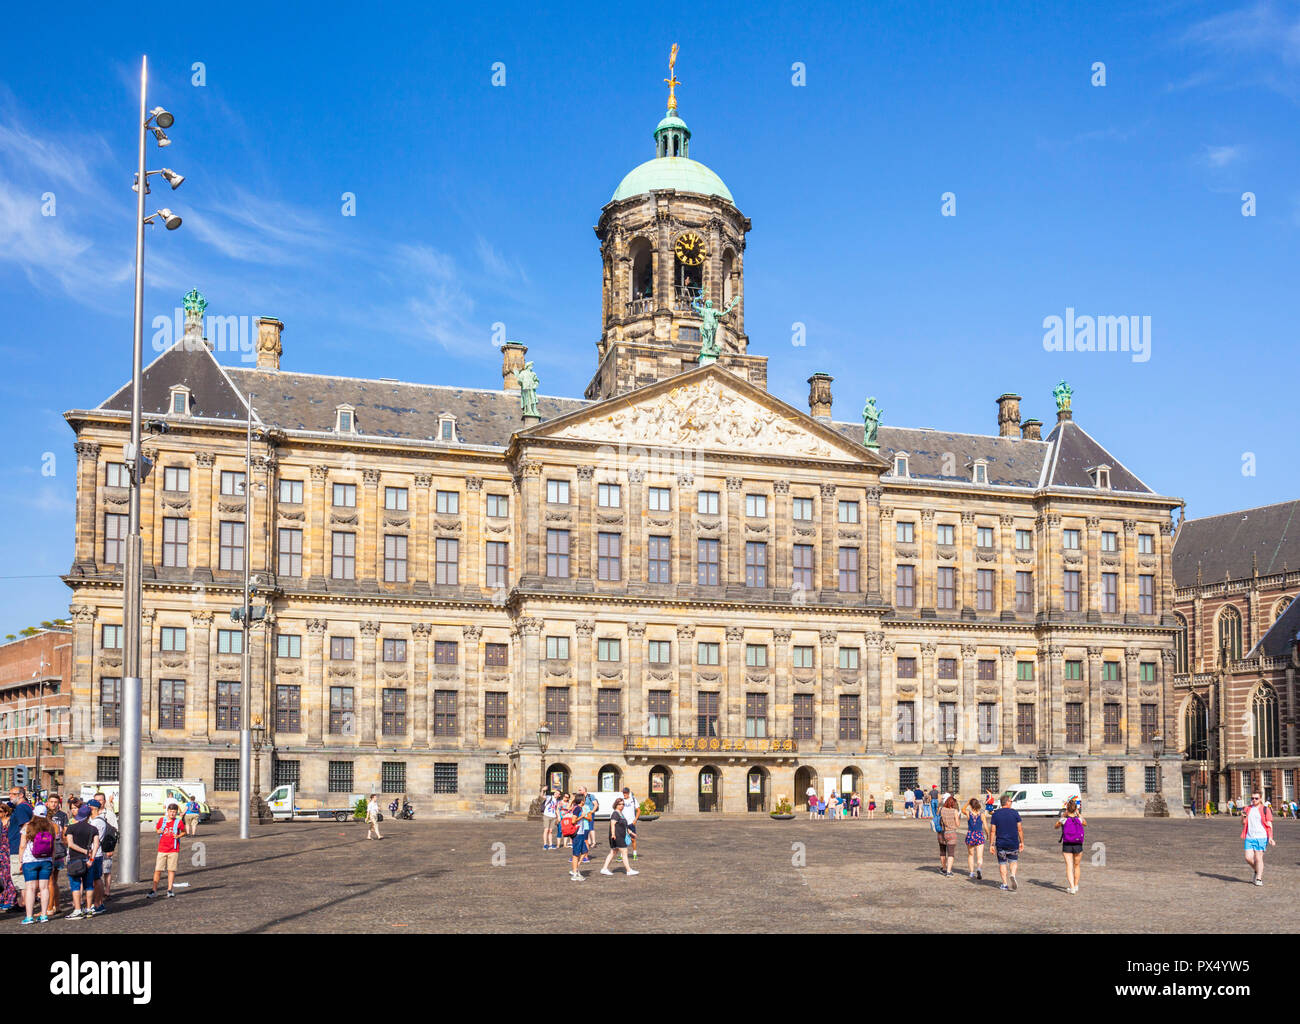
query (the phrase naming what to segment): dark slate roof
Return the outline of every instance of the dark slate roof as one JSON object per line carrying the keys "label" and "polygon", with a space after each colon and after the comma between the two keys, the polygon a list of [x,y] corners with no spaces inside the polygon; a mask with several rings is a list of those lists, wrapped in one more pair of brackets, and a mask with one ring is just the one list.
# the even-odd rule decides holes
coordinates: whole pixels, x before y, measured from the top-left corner
{"label": "dark slate roof", "polygon": [[1090,468],[1103,464],[1111,466],[1110,477],[1111,490],[1152,494],[1148,487],[1071,419],[1058,423],[1046,439],[1054,445],[1053,454],[1046,485],[1050,487],[1067,487],[1094,488],[1095,484],[1088,472]]}
{"label": "dark slate roof", "polygon": [[1300,568],[1300,499],[1287,502],[1185,521],[1179,528],[1173,550],[1173,570],[1176,586],[1195,586],[1198,566],[1204,583],[1220,582],[1226,577],[1236,579],[1250,577],[1256,569],[1262,575],[1280,572],[1287,568]]}
{"label": "dark slate roof", "polygon": [[[245,404],[223,369],[206,348],[188,346],[183,342],[179,342],[158,356],[142,370],[142,415],[167,415],[170,405],[170,389],[177,384],[187,386],[191,392],[191,409],[193,415],[207,418],[244,420],[247,415]],[[131,384],[129,380],[98,408],[129,412],[131,408]]]}
{"label": "dark slate roof", "polygon": [[[1038,485],[1044,461],[1051,449],[1047,442],[995,436],[955,433],[938,430],[894,427],[882,425],[879,429],[880,454],[892,463],[896,452],[907,452],[909,476],[917,478],[971,480],[970,462],[978,457],[988,460],[987,472],[990,483],[1034,487]],[[862,423],[831,423],[835,430],[860,444],[863,437]]]}
{"label": "dark slate roof", "polygon": [[1252,658],[1261,656],[1280,657],[1289,655],[1300,634],[1300,600],[1293,599],[1247,657]]}

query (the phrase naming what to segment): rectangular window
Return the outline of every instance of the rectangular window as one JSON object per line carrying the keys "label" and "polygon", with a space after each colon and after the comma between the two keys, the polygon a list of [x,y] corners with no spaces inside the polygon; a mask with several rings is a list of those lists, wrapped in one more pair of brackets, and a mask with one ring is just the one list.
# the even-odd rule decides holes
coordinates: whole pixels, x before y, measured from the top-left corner
{"label": "rectangular window", "polygon": [[1027,529],[1017,529],[1015,532],[1015,546],[1017,550],[1027,551],[1032,549],[1032,531]]}
{"label": "rectangular window", "polygon": [[1108,794],[1123,794],[1125,790],[1124,781],[1124,766],[1107,766],[1107,790]]}
{"label": "rectangular window", "polygon": [[159,682],[158,729],[183,729],[185,724],[185,682],[181,680],[163,680]]}
{"label": "rectangular window", "polygon": [[814,545],[796,544],[793,548],[792,577],[792,587],[797,590],[810,591],[814,588]]}
{"label": "rectangular window", "polygon": [[381,765],[380,782],[380,792],[384,794],[404,794],[407,788],[406,777],[406,762],[382,761]]}
{"label": "rectangular window", "polygon": [[356,506],[356,484],[335,483],[332,487],[332,506],[352,508]]}
{"label": "rectangular window", "polygon": [[1034,611],[1033,590],[1033,572],[1021,571],[1016,571],[1016,612],[1030,612]]}
{"label": "rectangular window", "polygon": [[1017,672],[1016,677],[1018,681],[1030,681],[1034,680],[1035,676],[1034,672],[1035,668],[1035,663],[1030,661],[1018,661],[1016,666]]}
{"label": "rectangular window", "polygon": [[281,576],[298,578],[302,576],[303,531],[299,529],[278,528],[278,572]]}
{"label": "rectangular window", "polygon": [[765,645],[755,644],[746,644],[745,651],[745,664],[749,667],[766,667],[768,663],[768,650]]}
{"label": "rectangular window", "polygon": [[408,488],[392,487],[385,487],[385,501],[384,506],[386,510],[397,511],[408,511]]}
{"label": "rectangular window", "polygon": [[976,531],[976,539],[977,547],[984,548],[992,548],[994,545],[994,531],[992,527],[979,526]]}
{"label": "rectangular window", "polygon": [[1083,744],[1083,704],[1079,702],[1067,702],[1065,706],[1065,742],[1069,744]]}
{"label": "rectangular window", "polygon": [[903,701],[896,704],[896,725],[895,738],[898,743],[915,743],[915,703],[911,701]]}
{"label": "rectangular window", "polygon": [[698,539],[697,544],[697,581],[700,586],[717,586],[719,582],[719,541],[714,539]]}
{"label": "rectangular window", "polygon": [[454,737],[458,735],[457,692],[449,690],[435,690],[434,695],[434,735],[440,737]]}
{"label": "rectangular window", "polygon": [[980,659],[977,664],[977,679],[987,681],[991,681],[996,680],[996,661],[993,659]]}
{"label": "rectangular window", "polygon": [[546,641],[546,658],[550,660],[569,660],[569,638],[562,636],[547,636]]}
{"label": "rectangular window", "polygon": [[838,651],[838,666],[841,670],[856,671],[859,669],[860,661],[860,652],[858,648],[854,647],[840,647]]}
{"label": "rectangular window", "polygon": [[440,514],[453,515],[459,514],[459,491],[437,490],[435,494],[435,511]]}
{"label": "rectangular window", "polygon": [[122,516],[115,512],[109,512],[104,517],[104,563],[108,565],[121,565],[126,559],[126,533],[130,529],[128,516]]}
{"label": "rectangular window", "polygon": [[119,488],[126,488],[130,486],[130,480],[124,463],[105,463],[105,486]]}
{"label": "rectangular window", "polygon": [[188,519],[166,517],[163,521],[163,567],[186,567],[188,563]]}
{"label": "rectangular window", "polygon": [[896,543],[904,543],[909,544],[914,542],[914,537],[915,523],[908,521],[900,521],[896,523]]}
{"label": "rectangular window", "polygon": [[1114,552],[1118,550],[1117,539],[1117,532],[1113,531],[1103,531],[1101,534],[1101,550],[1104,552]]}
{"label": "rectangular window", "polygon": [[814,515],[814,500],[811,498],[803,498],[797,497],[792,499],[792,519],[796,521],[807,522],[812,522]]}
{"label": "rectangular window", "polygon": [[1081,592],[1081,572],[1067,569],[1064,573],[1064,585],[1063,589],[1064,605],[1064,610],[1068,612],[1080,612]]}
{"label": "rectangular window", "polygon": [[997,720],[995,703],[985,701],[978,704],[977,713],[978,742],[982,744],[991,744],[996,742],[997,734],[996,724]]}
{"label": "rectangular window", "polygon": [[955,568],[942,566],[937,569],[936,588],[936,609],[951,610],[955,608]]}
{"label": "rectangular window", "polygon": [[1158,712],[1157,705],[1153,703],[1142,703],[1140,707],[1140,742],[1145,745],[1152,742],[1158,731]]}
{"label": "rectangular window", "polygon": [[353,699],[354,695],[352,687],[331,686],[330,694],[329,733],[337,735],[355,735],[355,723]]}
{"label": "rectangular window", "polygon": [[244,471],[220,471],[220,493],[224,496],[244,496],[246,489]]}
{"label": "rectangular window", "polygon": [[303,480],[280,479],[279,484],[279,502],[285,504],[301,504],[303,500]]}
{"label": "rectangular window", "polygon": [[508,587],[508,543],[499,541],[487,541],[486,549],[485,583],[488,588],[501,589]]}
{"label": "rectangular window", "polygon": [[187,638],[186,629],[175,627],[162,627],[160,631],[160,651],[167,652],[184,652],[187,648]]}
{"label": "rectangular window", "polygon": [[546,484],[547,492],[547,503],[552,504],[570,505],[570,486],[567,480],[554,480],[548,479]]}
{"label": "rectangular window", "polygon": [[814,668],[814,646],[809,646],[801,645],[793,647],[793,667],[800,668],[810,669]]}
{"label": "rectangular window", "polygon": [[243,646],[243,634],[241,630],[218,629],[218,654],[242,654]]}
{"label": "rectangular window", "polygon": [[936,524],[936,544],[952,546],[955,541],[955,533],[953,524]]}
{"label": "rectangular window", "polygon": [[671,642],[653,640],[648,643],[648,662],[653,665],[666,665],[671,663]]}
{"label": "rectangular window", "polygon": [[855,741],[860,740],[860,714],[859,699],[857,695],[842,694],[839,698],[839,711],[838,734],[840,740]]}
{"label": "rectangular window", "polygon": [[354,637],[330,637],[330,660],[341,660],[350,661],[354,659]]}
{"label": "rectangular window", "polygon": [[1154,554],[1154,534],[1138,534],[1138,554]]}
{"label": "rectangular window", "polygon": [[1102,573],[1103,586],[1102,601],[1102,612],[1113,614],[1118,611],[1118,573]]}
{"label": "rectangular window", "polygon": [[109,677],[102,677],[100,681],[100,711],[101,725],[106,728],[120,728],[121,708],[121,678]]}
{"label": "rectangular window", "polygon": [[301,635],[279,633],[277,637],[277,652],[279,658],[301,658]]}
{"label": "rectangular window", "polygon": [[648,501],[647,506],[649,511],[662,512],[671,511],[671,488],[650,487],[648,493]]}
{"label": "rectangular window", "polygon": [[484,663],[486,667],[508,667],[508,645],[503,643],[485,643],[484,648],[485,659]]}
{"label": "rectangular window", "polygon": [[814,703],[814,695],[810,693],[795,693],[792,698],[792,726],[795,739],[813,739],[815,734]]}
{"label": "rectangular window", "polygon": [[858,593],[860,586],[859,557],[859,549],[855,547],[839,547],[838,552],[838,591],[844,593]]}
{"label": "rectangular window", "polygon": [[382,721],[381,730],[383,735],[406,735],[406,708],[407,690],[399,688],[384,688],[382,692]]}
{"label": "rectangular window", "polygon": [[508,785],[509,765],[504,763],[490,763],[484,765],[484,795],[508,795],[509,791]]}
{"label": "rectangular window", "polygon": [[910,608],[915,606],[915,596],[914,565],[897,565],[896,570],[896,605],[903,608]]}
{"label": "rectangular window", "polygon": [[766,495],[748,494],[745,499],[745,513],[748,518],[766,518]]}
{"label": "rectangular window", "polygon": [[235,681],[218,681],[217,686],[216,717],[216,726],[217,730],[238,731],[241,727],[241,693],[242,683]]}
{"label": "rectangular window", "polygon": [[119,625],[104,624],[101,629],[101,648],[105,650],[114,650],[121,649],[122,645],[122,635],[123,627]]}
{"label": "rectangular window", "polygon": [[647,731],[649,736],[670,736],[671,708],[671,691],[665,690],[652,690],[647,692]]}
{"label": "rectangular window", "polygon": [[384,535],[384,582],[407,582],[407,537],[403,535]]}
{"label": "rectangular window", "polygon": [[454,763],[435,763],[434,770],[434,793],[454,794],[458,792],[458,765]]}
{"label": "rectangular window", "polygon": [[1069,660],[1064,662],[1064,678],[1067,680],[1082,680],[1082,661],[1078,660]]}
{"label": "rectangular window", "polygon": [[957,662],[955,658],[939,658],[937,661],[937,675],[939,679],[957,679]]}
{"label": "rectangular window", "polygon": [[546,574],[548,578],[568,578],[570,574],[569,565],[570,537],[569,530],[547,529],[547,567]]}
{"label": "rectangular window", "polygon": [[976,607],[978,611],[990,611],[994,609],[995,571],[987,569],[979,569],[977,572]]}
{"label": "rectangular window", "polygon": [[[386,663],[406,663],[407,648],[405,639],[384,638],[382,642],[382,660]],[[435,652],[438,646],[439,642],[435,644]],[[438,657],[435,653],[435,663]]]}
{"label": "rectangular window", "polygon": [[1068,781],[1072,784],[1078,786],[1081,795],[1087,793],[1087,770],[1086,766],[1070,766],[1068,769]]}
{"label": "rectangular window", "polygon": [[1120,720],[1121,704],[1107,701],[1103,706],[1103,742],[1107,744],[1118,744],[1122,742]]}
{"label": "rectangular window", "polygon": [[767,734],[767,693],[746,693],[746,702],[745,733],[747,738],[765,738]]}
{"label": "rectangular window", "polygon": [[1138,610],[1140,614],[1154,614],[1154,575],[1144,574],[1139,576]]}
{"label": "rectangular window", "polygon": [[1103,681],[1119,681],[1119,662],[1115,661],[1103,662],[1102,669],[1102,677]]}
{"label": "rectangular window", "polygon": [[899,788],[904,791],[917,789],[919,786],[919,768],[915,767],[899,767]]}
{"label": "rectangular window", "polygon": [[336,531],[332,533],[332,578],[340,580],[350,580],[355,579],[355,533]]}
{"label": "rectangular window", "polygon": [[996,794],[1000,794],[1000,776],[999,769],[995,766],[981,767],[980,774],[980,786],[982,790]]}
{"label": "rectangular window", "polygon": [[616,737],[622,735],[621,718],[621,689],[601,688],[597,690],[597,737]]}
{"label": "rectangular window", "polygon": [[1080,531],[1077,529],[1065,529],[1063,532],[1063,548],[1066,550],[1078,550],[1080,545]]}
{"label": "rectangular window", "polygon": [[178,779],[184,777],[183,757],[157,757],[156,762],[156,770],[155,777],[161,779]]}
{"label": "rectangular window", "polygon": [[244,566],[245,534],[243,522],[221,521],[219,529],[219,570],[242,570]]}
{"label": "rectangular window", "polygon": [[451,538],[437,538],[435,544],[435,583],[439,585],[456,586],[459,582],[459,541]]}
{"label": "rectangular window", "polygon": [[650,536],[648,542],[647,581],[651,583],[671,583],[671,538],[667,536]]}
{"label": "rectangular window", "polygon": [[915,657],[898,657],[897,662],[897,669],[896,673],[898,678],[916,678],[916,673],[917,661]]}
{"label": "rectangular window", "polygon": [[568,687],[547,687],[545,696],[546,708],[546,720],[554,736],[570,736],[569,703],[570,692]]}
{"label": "rectangular window", "polygon": [[1017,703],[1016,722],[1016,744],[1021,745],[1033,745],[1035,741],[1035,705],[1031,703]]}
{"label": "rectangular window", "polygon": [[745,586],[753,588],[759,588],[766,587],[767,583],[766,571],[767,567],[767,544],[763,542],[745,542],[745,563],[746,577]]}
{"label": "rectangular window", "polygon": [[597,489],[598,507],[607,508],[621,508],[621,488],[619,484],[599,483]]}
{"label": "rectangular window", "polygon": [[942,743],[948,738],[957,739],[957,727],[956,706],[955,702],[941,701],[938,706],[939,715],[937,739]]}
{"label": "rectangular window", "polygon": [[[238,758],[214,758],[213,789],[217,792],[237,792],[239,788],[240,771]],[[348,763],[349,775],[349,784],[340,791],[349,792],[351,788],[350,781],[351,777],[350,773],[351,765]]]}
{"label": "rectangular window", "polygon": [[[955,793],[960,791],[960,769],[955,766],[950,768],[947,766],[940,767],[940,787],[945,792],[951,792]],[[977,467],[977,471],[982,471],[984,467]]]}
{"label": "rectangular window", "polygon": [[708,666],[715,666],[719,664],[720,654],[720,644],[713,642],[699,642],[697,646],[697,664]]}
{"label": "rectangular window", "polygon": [[509,514],[509,495],[493,494],[486,495],[486,515],[491,518],[506,518]]}
{"label": "rectangular window", "polygon": [[612,638],[599,638],[597,642],[597,661],[610,663],[621,661],[621,640]]}
{"label": "rectangular window", "polygon": [[838,501],[838,522],[846,524],[856,524],[860,522],[859,507],[859,503],[855,501]]}
{"label": "rectangular window", "polygon": [[719,694],[715,692],[706,692],[702,691],[697,694],[697,737],[718,737]]}
{"label": "rectangular window", "polygon": [[484,707],[484,732],[485,738],[507,738],[508,732],[507,707],[508,692],[503,691],[486,691]]}
{"label": "rectangular window", "polygon": [[[454,665],[458,663],[458,644],[454,641],[434,641],[434,663],[444,665]],[[404,641],[391,641],[391,642],[403,644],[401,661],[405,661],[405,652]],[[390,641],[385,641],[386,646]],[[389,660],[386,655],[385,660]]]}
{"label": "rectangular window", "polygon": [[697,497],[697,513],[703,515],[715,515],[719,514],[719,492],[715,491],[699,491]]}
{"label": "rectangular window", "polygon": [[1154,683],[1156,680],[1156,662],[1141,662],[1139,665],[1139,681],[1146,683]]}
{"label": "rectangular window", "polygon": [[300,685],[281,685],[277,684],[275,700],[276,727],[277,732],[296,733],[301,732],[301,720]]}
{"label": "rectangular window", "polygon": [[621,535],[616,533],[599,532],[598,537],[597,579],[607,581],[617,581],[621,579]]}
{"label": "rectangular window", "polygon": [[1034,784],[1038,782],[1038,771],[1037,766],[1022,766],[1019,773],[1020,777],[1019,784]]}

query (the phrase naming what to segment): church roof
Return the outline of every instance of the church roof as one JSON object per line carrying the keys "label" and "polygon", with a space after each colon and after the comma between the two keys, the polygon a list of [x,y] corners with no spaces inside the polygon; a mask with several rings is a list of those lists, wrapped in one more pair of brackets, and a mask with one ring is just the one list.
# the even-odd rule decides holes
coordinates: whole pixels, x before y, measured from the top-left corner
{"label": "church roof", "polygon": [[1173,549],[1173,571],[1176,587],[1195,586],[1199,565],[1203,584],[1216,583],[1226,578],[1239,579],[1251,577],[1256,569],[1262,576],[1300,567],[1300,499],[1286,502],[1185,521],[1178,530]]}
{"label": "church roof", "polygon": [[717,196],[735,205],[733,196],[720,177],[706,165],[686,157],[656,157],[639,165],[625,176],[613,194],[611,201],[615,202],[658,189],[674,189],[678,191]]}
{"label": "church roof", "polygon": [[1292,601],[1246,657],[1253,658],[1261,656],[1278,657],[1289,655],[1300,636],[1300,599]]}

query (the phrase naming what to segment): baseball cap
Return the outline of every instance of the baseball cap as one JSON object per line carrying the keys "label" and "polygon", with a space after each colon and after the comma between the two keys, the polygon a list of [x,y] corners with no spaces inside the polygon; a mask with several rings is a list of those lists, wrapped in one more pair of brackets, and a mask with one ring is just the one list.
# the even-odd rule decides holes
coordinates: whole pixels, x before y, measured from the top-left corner
{"label": "baseball cap", "polygon": [[83,820],[88,819],[91,815],[91,809],[88,804],[83,804],[78,808],[76,816],[78,820]]}
{"label": "baseball cap", "polygon": [[33,817],[46,817],[48,814],[47,806],[43,803],[39,803],[33,809]]}
{"label": "baseball cap", "polygon": [[103,806],[96,800],[92,799],[92,800],[86,802],[84,806],[97,809],[99,809]]}

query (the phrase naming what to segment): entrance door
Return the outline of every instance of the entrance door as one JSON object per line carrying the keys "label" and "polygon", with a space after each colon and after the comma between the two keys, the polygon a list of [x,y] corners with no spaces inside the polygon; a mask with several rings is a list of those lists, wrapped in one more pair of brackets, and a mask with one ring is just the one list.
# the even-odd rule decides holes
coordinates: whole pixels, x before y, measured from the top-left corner
{"label": "entrance door", "polygon": [[747,811],[752,812],[765,812],[768,808],[769,775],[762,768],[751,768],[746,777],[747,803]]}
{"label": "entrance door", "polygon": [[669,796],[669,773],[667,768],[662,766],[656,766],[650,770],[649,785],[649,797],[658,812],[664,812],[668,804]]}
{"label": "entrance door", "polygon": [[720,776],[715,767],[708,766],[700,770],[698,781],[698,789],[699,809],[701,813],[712,812],[718,810],[718,793],[721,783]]}
{"label": "entrance door", "polygon": [[807,792],[808,788],[816,789],[817,777],[811,767],[803,766],[796,771],[795,777],[793,801],[797,810],[807,810],[808,797]]}
{"label": "entrance door", "polygon": [[566,765],[560,764],[552,764],[547,770],[547,780],[551,789],[560,793],[569,792],[570,780],[570,773]]}

